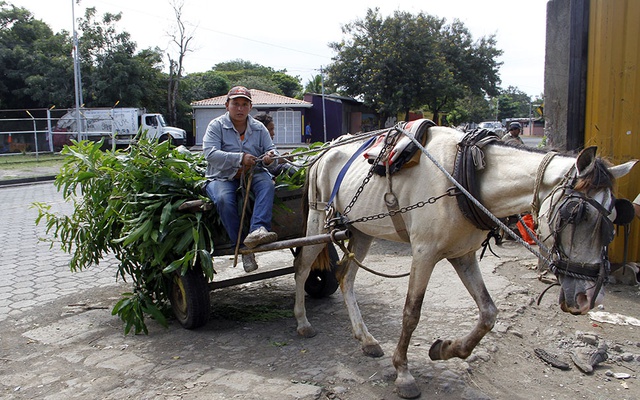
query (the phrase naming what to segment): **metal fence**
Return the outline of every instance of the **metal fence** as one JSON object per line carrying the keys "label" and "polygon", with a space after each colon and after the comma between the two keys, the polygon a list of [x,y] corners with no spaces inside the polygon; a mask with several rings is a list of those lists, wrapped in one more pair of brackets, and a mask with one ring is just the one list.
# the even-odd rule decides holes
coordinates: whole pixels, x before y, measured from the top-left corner
{"label": "metal fence", "polygon": [[[75,109],[22,109],[0,110],[0,155],[27,153],[32,154],[51,153],[60,151],[65,144],[71,144],[70,140],[79,137],[74,124],[72,130],[69,123],[62,123],[63,117],[68,121],[70,113]],[[90,133],[86,132],[86,121],[82,121],[81,126],[83,130],[81,137],[97,140],[105,136],[111,136],[116,133],[111,130],[103,132],[95,130]]]}
{"label": "metal fence", "polygon": [[69,139],[71,133],[67,132],[57,132],[56,127],[58,120],[70,110],[64,109],[23,109],[21,110],[0,110],[0,154],[21,153],[49,153],[60,150],[65,142]]}

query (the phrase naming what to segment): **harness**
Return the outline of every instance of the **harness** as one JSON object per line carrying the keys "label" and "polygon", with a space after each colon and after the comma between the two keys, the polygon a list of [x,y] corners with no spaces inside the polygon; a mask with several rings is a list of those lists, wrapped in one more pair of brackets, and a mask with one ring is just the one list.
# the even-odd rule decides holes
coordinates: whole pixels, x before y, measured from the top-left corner
{"label": "harness", "polygon": [[[556,226],[551,229],[554,235],[554,246],[548,250],[541,242],[537,241],[538,245],[553,257],[549,260],[513,233],[497,218],[476,199],[479,192],[475,172],[484,168],[484,156],[482,150],[484,146],[500,139],[490,131],[476,130],[465,136],[458,146],[454,176],[448,173],[444,167],[425,149],[424,145],[411,136],[402,126],[397,126],[390,132],[397,131],[394,135],[389,134],[385,146],[380,152],[368,174],[341,215],[335,216],[333,201],[348,166],[342,168],[332,192],[331,199],[326,208],[325,228],[331,228],[340,225],[345,226],[350,224],[397,216],[402,213],[433,203],[444,196],[455,196],[464,215],[480,229],[490,231],[483,245],[487,246],[492,233],[496,226],[504,229],[520,243],[539,258],[547,263],[556,275],[564,275],[596,282],[596,294],[606,281],[610,270],[610,265],[607,255],[607,246],[613,238],[613,226],[609,216],[615,202],[607,209],[595,200],[578,191],[573,190],[576,178],[575,167],[567,172],[563,180],[548,196],[555,196],[561,190],[560,199],[557,204],[552,204],[549,212],[554,214],[553,222]],[[348,221],[346,216],[369,181],[374,172],[374,168],[394,142],[391,138],[398,137],[400,133],[411,138],[412,143],[428,158],[432,161],[455,186],[448,189],[445,193],[403,208],[397,208],[397,198],[395,208],[386,213],[363,217],[353,221]],[[566,227],[580,223],[590,208],[595,209],[599,214],[603,247],[600,263],[583,263],[570,261],[562,245],[560,235]],[[538,216],[540,203],[539,192],[545,170],[556,153],[551,152],[546,155],[538,168],[532,204],[534,216]],[[389,168],[387,163],[387,177],[389,181],[389,191],[392,195]],[[351,164],[358,155],[353,155],[347,164]],[[591,309],[594,305],[595,296],[591,301]],[[357,153],[362,153],[363,144]]]}
{"label": "harness", "polygon": [[[454,179],[462,185],[474,198],[479,199],[479,188],[476,171],[484,169],[485,165],[484,155],[482,148],[486,145],[500,139],[496,133],[485,129],[477,129],[465,135],[458,145],[453,174]],[[456,198],[459,208],[463,215],[479,229],[484,230],[493,231],[497,230],[498,226],[488,215],[479,208],[466,196],[461,193]]]}
{"label": "harness", "polygon": [[[558,202],[550,206],[548,222],[554,241],[553,246],[549,251],[551,258],[549,269],[554,274],[595,282],[595,294],[599,293],[602,286],[607,283],[610,272],[610,262],[608,258],[608,244],[614,239],[614,223],[608,218],[615,205],[615,201],[611,201],[609,210],[592,198],[583,193],[573,189],[573,179],[566,181],[549,195],[553,198],[556,192],[562,190],[561,196]],[[583,263],[569,260],[566,250],[567,243],[563,243],[561,235],[567,230],[571,228],[569,246],[574,244],[574,234],[578,225],[588,220],[595,209],[597,222],[594,226],[599,227],[599,232],[593,233],[599,235],[602,245],[600,262],[594,263]],[[594,307],[596,296],[592,296],[590,308]]]}

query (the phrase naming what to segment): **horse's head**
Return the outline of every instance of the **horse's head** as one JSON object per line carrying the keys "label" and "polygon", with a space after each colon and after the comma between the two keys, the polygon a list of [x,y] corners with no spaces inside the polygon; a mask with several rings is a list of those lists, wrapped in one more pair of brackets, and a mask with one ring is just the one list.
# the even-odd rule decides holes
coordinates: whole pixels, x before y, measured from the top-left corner
{"label": "horse's head", "polygon": [[615,179],[628,173],[635,161],[614,167],[596,156],[596,147],[589,147],[579,154],[572,174],[547,197],[541,206],[540,215],[546,217],[546,223],[540,223],[540,233],[550,250],[550,268],[556,275],[561,286],[559,300],[562,310],[574,314],[584,314],[597,305],[601,304],[604,296],[604,288],[610,269],[607,253],[608,246],[614,237],[614,221],[617,215],[615,199],[612,192]]}

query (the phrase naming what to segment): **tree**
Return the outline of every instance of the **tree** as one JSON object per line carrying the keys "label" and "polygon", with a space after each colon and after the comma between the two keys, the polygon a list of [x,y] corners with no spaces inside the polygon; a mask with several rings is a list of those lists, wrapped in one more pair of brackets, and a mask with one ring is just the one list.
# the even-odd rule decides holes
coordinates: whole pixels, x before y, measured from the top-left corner
{"label": "tree", "polygon": [[493,119],[495,116],[486,97],[482,95],[475,95],[469,92],[467,92],[465,96],[457,100],[447,116],[447,122],[451,125],[457,125],[469,122],[480,122],[486,120]]}
{"label": "tree", "polygon": [[231,87],[229,82],[225,76],[214,71],[210,70],[211,71],[193,73],[186,75],[182,82],[181,96],[186,102],[191,103],[191,102],[223,95],[227,93]]}
{"label": "tree", "polygon": [[499,63],[495,60],[502,52],[495,48],[495,40],[493,36],[473,42],[470,34],[461,22],[456,20],[452,25],[445,25],[445,20],[421,13],[415,15],[397,10],[392,17],[382,19],[377,8],[368,10],[364,19],[355,21],[343,27],[344,40],[329,44],[337,53],[332,64],[328,67],[329,79],[342,92],[352,97],[361,99],[380,113],[383,121],[388,117],[402,111],[407,119],[410,110],[427,106],[437,120],[439,112],[452,107],[457,99],[464,97],[465,93],[495,93],[499,79],[497,74]]}
{"label": "tree", "polygon": [[161,72],[162,62],[162,54],[158,48],[145,50],[136,54],[136,43],[131,40],[129,32],[118,32],[116,25],[121,19],[121,13],[115,14],[105,13],[99,21],[96,17],[96,8],[87,8],[83,19],[80,19],[79,24],[82,34],[79,39],[79,51],[81,59],[84,99],[88,107],[112,106],[118,102],[121,106],[147,107],[157,103],[154,97],[158,95],[157,89],[164,79]]}
{"label": "tree", "polygon": [[178,117],[177,112],[177,105],[179,94],[179,89],[180,83],[184,69],[184,58],[190,50],[189,45],[193,37],[186,29],[182,16],[182,9],[184,5],[184,1],[180,0],[172,0],[171,4],[175,14],[176,20],[176,26],[177,32],[171,34],[172,41],[178,49],[178,54],[177,59],[174,59],[168,54],[170,73],[169,71],[168,94],[168,100],[167,104],[169,123],[171,125],[176,125]]}
{"label": "tree", "polygon": [[516,87],[510,86],[505,90],[503,90],[497,98],[498,102],[498,119],[503,120],[507,118],[522,117],[529,117],[531,102],[530,96]]}
{"label": "tree", "polygon": [[239,59],[216,64],[212,70],[226,77],[232,86],[239,85],[245,86],[249,88],[263,90],[291,97],[299,96],[302,89],[299,77],[294,77],[286,73],[286,69],[276,71],[272,68],[249,62],[244,60]]}
{"label": "tree", "polygon": [[65,32],[54,34],[47,24],[39,20],[35,20],[28,10],[0,1],[0,70],[4,74],[0,84],[0,108],[36,108],[71,104],[73,97],[73,65],[70,56],[72,46],[69,35]]}
{"label": "tree", "polygon": [[322,93],[322,77],[319,73],[311,78],[305,86],[304,91],[304,92],[309,93]]}

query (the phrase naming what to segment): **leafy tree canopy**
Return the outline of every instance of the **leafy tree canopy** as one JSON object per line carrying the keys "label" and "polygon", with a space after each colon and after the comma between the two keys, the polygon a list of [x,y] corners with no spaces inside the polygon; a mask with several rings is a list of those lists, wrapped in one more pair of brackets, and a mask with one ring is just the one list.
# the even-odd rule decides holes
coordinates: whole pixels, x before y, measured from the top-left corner
{"label": "leafy tree canopy", "polygon": [[166,77],[162,72],[162,53],[159,48],[151,49],[146,49],[136,54],[136,43],[132,41],[129,33],[118,30],[117,25],[121,18],[121,13],[116,14],[106,13],[99,19],[95,8],[86,8],[84,18],[80,19],[79,24],[82,34],[79,39],[84,98],[85,104],[90,107],[105,106],[113,106],[117,101],[123,106],[139,106],[143,105],[148,108],[153,104],[162,112],[166,109],[166,93],[161,103],[157,102],[158,87],[164,86]]}
{"label": "leafy tree canopy", "polygon": [[522,117],[529,117],[531,102],[531,97],[526,93],[518,89],[517,87],[509,86],[507,89],[503,90],[497,98],[498,110],[498,117],[501,121],[507,118]]}
{"label": "leafy tree canopy", "polygon": [[212,70],[226,77],[232,86],[237,85],[242,85],[252,89],[256,89],[263,90],[291,97],[299,96],[302,89],[299,77],[288,75],[286,69],[277,71],[272,68],[249,62],[244,60],[239,59],[216,64]]}
{"label": "leafy tree canopy", "polygon": [[73,83],[72,64],[67,60],[73,46],[67,33],[53,34],[52,30],[44,22],[34,19],[32,14],[26,9],[0,1],[0,69],[3,73],[3,78],[0,82],[0,108],[11,108],[46,107],[56,104],[66,104],[73,99]]}
{"label": "leafy tree canopy", "polygon": [[422,13],[415,15],[407,12],[397,11],[391,17],[383,18],[377,8],[368,10],[364,19],[359,19],[343,27],[344,40],[329,44],[337,53],[332,64],[328,67],[329,79],[344,94],[363,100],[365,104],[374,108],[384,117],[403,112],[408,117],[409,110],[428,107],[436,119],[439,112],[453,107],[456,100],[464,97],[466,93],[493,95],[497,93],[499,63],[495,60],[503,52],[495,47],[496,41],[493,35],[475,41],[462,22],[456,20],[447,26],[446,20]]}
{"label": "leafy tree canopy", "polygon": [[204,72],[198,72],[189,74],[183,79],[181,89],[181,95],[183,99],[189,103],[200,100],[214,97],[226,94],[231,86],[226,76],[220,73],[219,73],[212,70]]}

